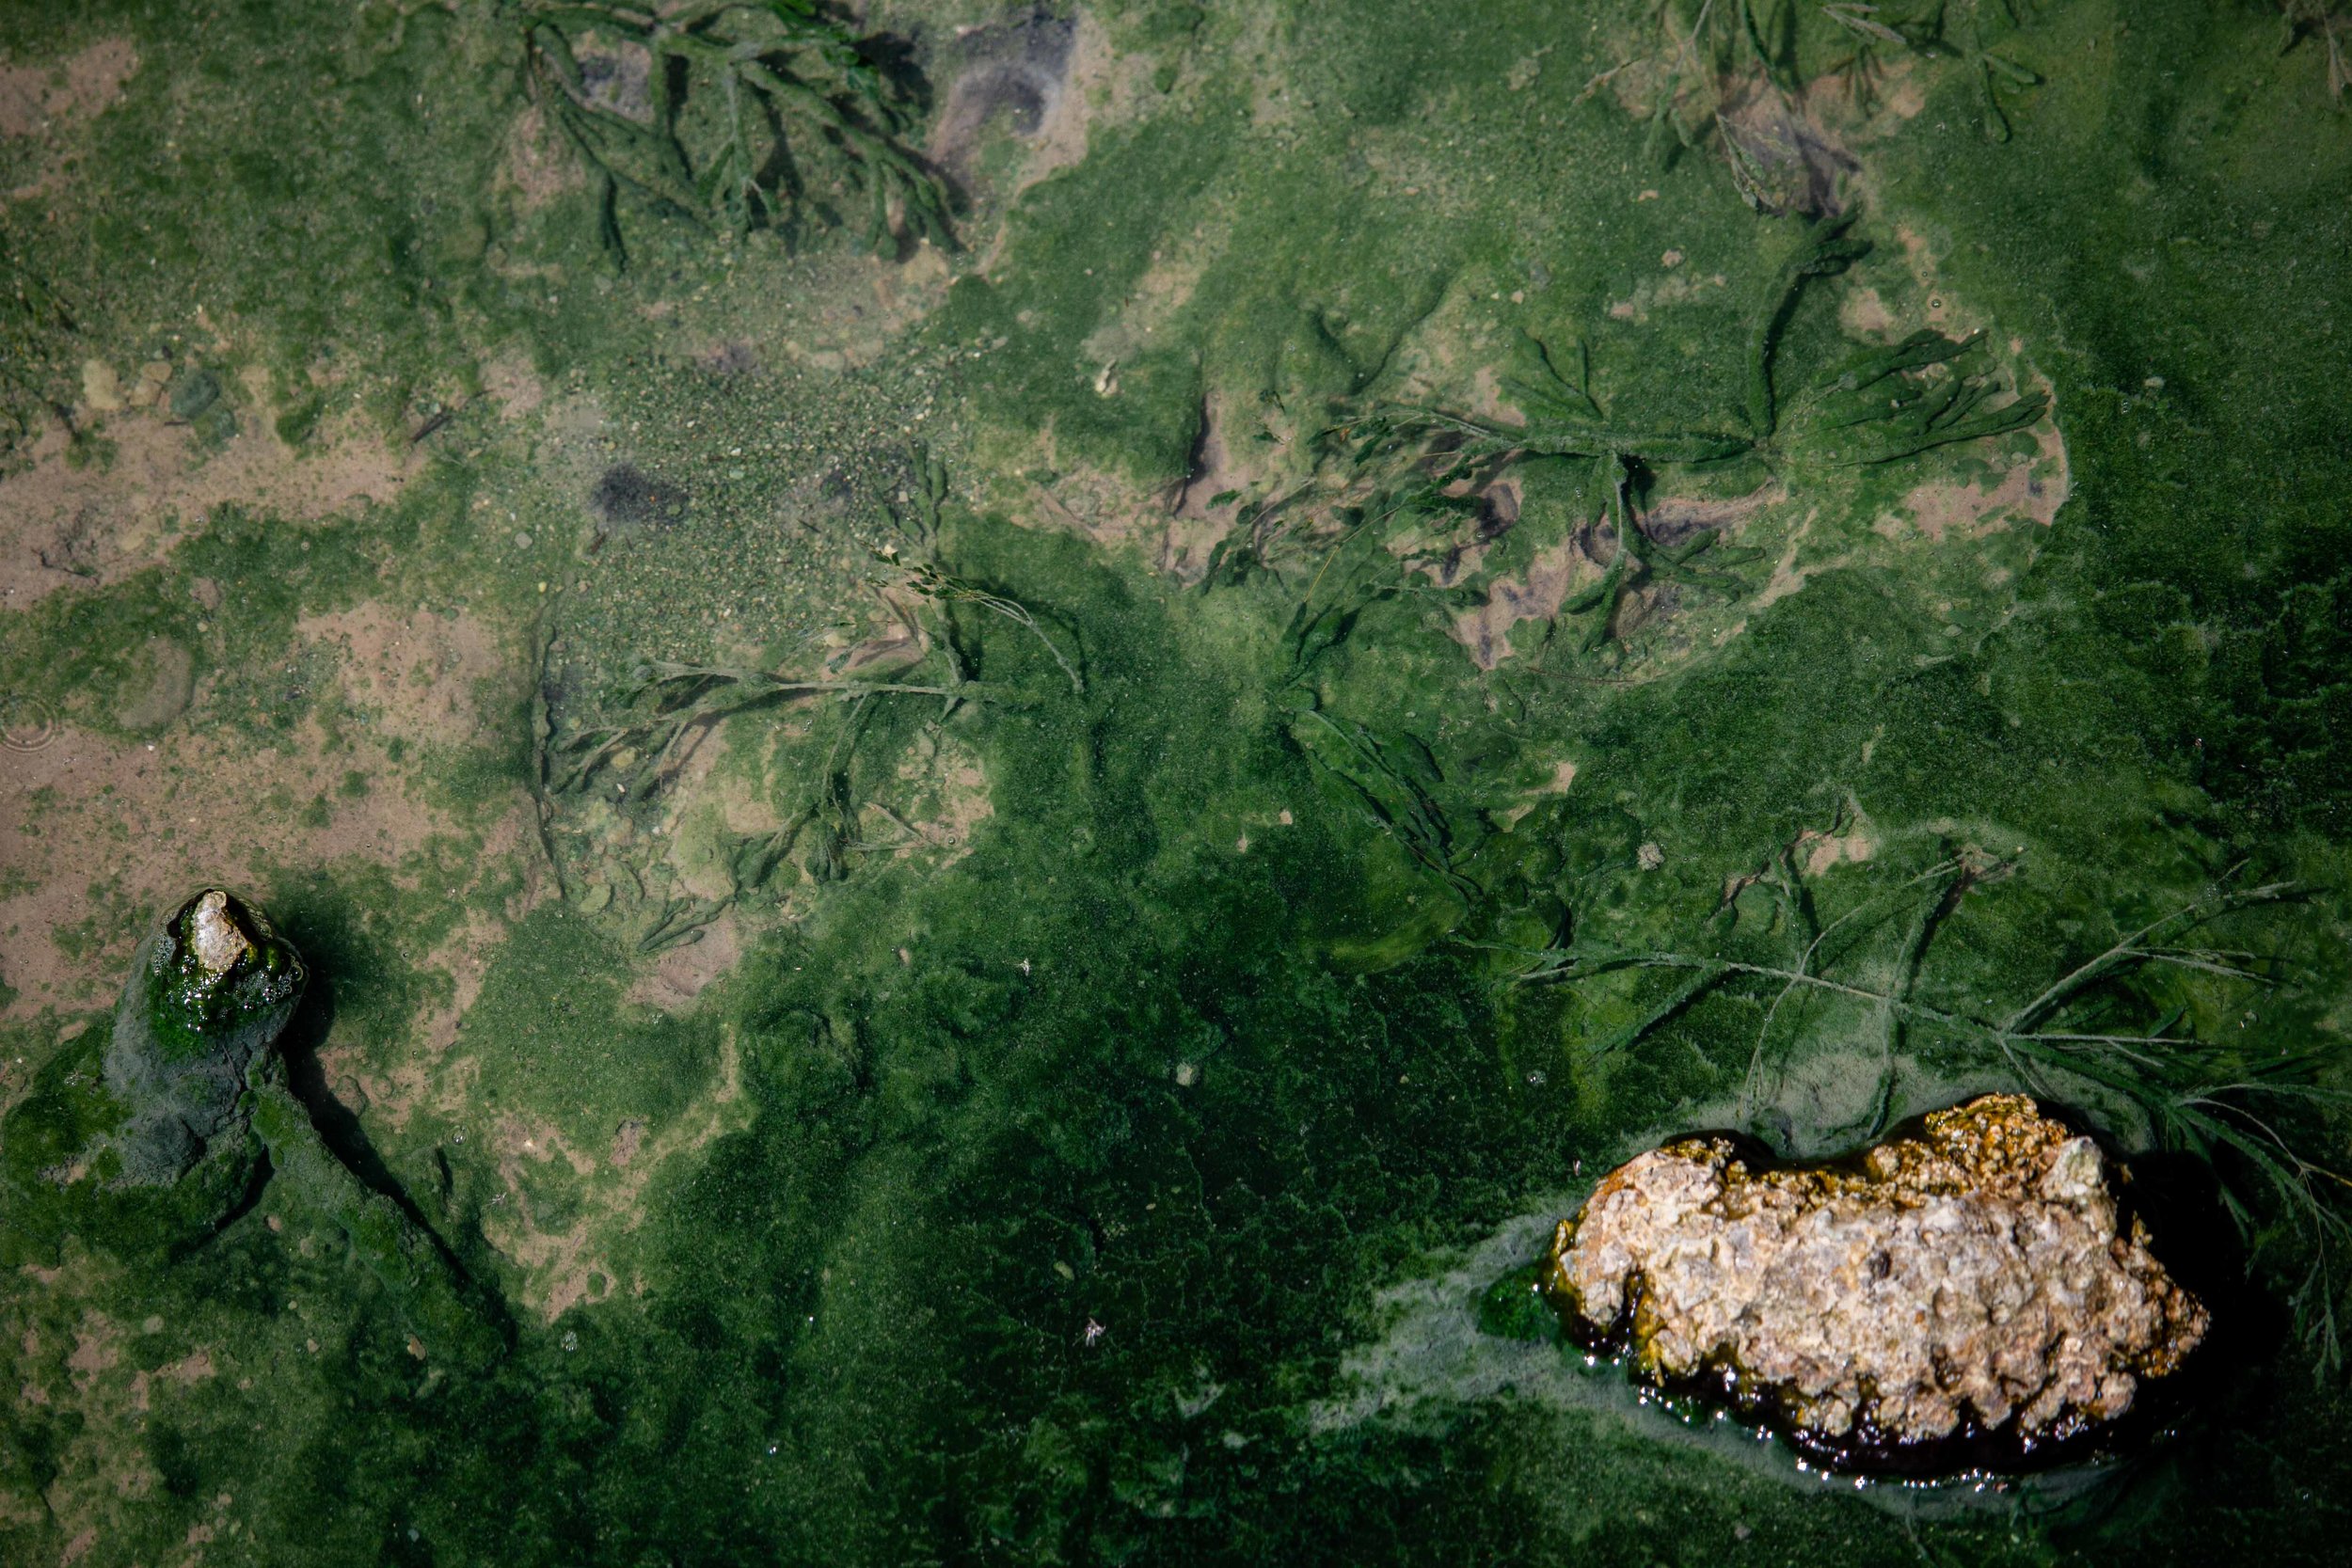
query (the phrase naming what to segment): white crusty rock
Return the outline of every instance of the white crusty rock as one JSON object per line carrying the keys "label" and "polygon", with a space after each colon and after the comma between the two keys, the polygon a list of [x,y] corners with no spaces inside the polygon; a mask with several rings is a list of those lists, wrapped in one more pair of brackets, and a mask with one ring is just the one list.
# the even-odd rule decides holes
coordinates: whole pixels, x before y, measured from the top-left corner
{"label": "white crusty rock", "polygon": [[206,976],[217,976],[230,971],[250,949],[250,944],[230,911],[227,894],[217,889],[205,892],[197,901],[189,919],[189,942]]}
{"label": "white crusty rock", "polygon": [[2173,1372],[2207,1333],[2208,1310],[2154,1259],[2138,1218],[2122,1222],[2108,1165],[2098,1147],[2018,1095],[1991,1095],[1928,1116],[1921,1129],[1826,1166],[1775,1166],[1751,1159],[1726,1135],[1689,1137],[1640,1156],[1605,1177],[1575,1218],[1560,1224],[1540,1285],[1580,1339],[1628,1354],[1637,1375],[1661,1386],[1715,1389],[1785,1425],[1804,1446],[1858,1465],[1934,1444],[1991,1440],[2017,1455],[2096,1431],[2128,1412],[2146,1383]]}

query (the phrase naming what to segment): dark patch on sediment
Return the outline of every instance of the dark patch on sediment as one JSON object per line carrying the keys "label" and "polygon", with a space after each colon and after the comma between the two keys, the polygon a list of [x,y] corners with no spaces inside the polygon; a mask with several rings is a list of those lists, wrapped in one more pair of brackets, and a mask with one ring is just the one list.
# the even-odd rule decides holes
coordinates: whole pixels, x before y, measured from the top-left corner
{"label": "dark patch on sediment", "polygon": [[1486,543],[1501,538],[1516,526],[1520,516],[1521,502],[1516,486],[1508,483],[1495,483],[1480,494],[1475,535],[1478,542]]}
{"label": "dark patch on sediment", "polygon": [[1796,214],[1816,219],[1842,216],[1847,205],[1840,188],[1843,177],[1858,172],[1861,166],[1790,98],[1768,85],[1759,85],[1744,97],[1727,103],[1717,118],[1743,198],[1759,212],[1774,216]]}
{"label": "dark patch on sediment", "polygon": [[588,503],[600,523],[599,533],[626,532],[649,528],[671,526],[684,519],[690,500],[684,489],[646,474],[630,464],[621,463],[607,468],[593,489]]}
{"label": "dark patch on sediment", "polygon": [[1037,9],[1020,13],[1002,24],[974,28],[960,35],[949,53],[961,61],[933,138],[933,156],[951,168],[964,163],[985,129],[1001,115],[1013,134],[1025,139],[1039,135],[1060,102],[1074,50],[1075,29],[1073,20]]}

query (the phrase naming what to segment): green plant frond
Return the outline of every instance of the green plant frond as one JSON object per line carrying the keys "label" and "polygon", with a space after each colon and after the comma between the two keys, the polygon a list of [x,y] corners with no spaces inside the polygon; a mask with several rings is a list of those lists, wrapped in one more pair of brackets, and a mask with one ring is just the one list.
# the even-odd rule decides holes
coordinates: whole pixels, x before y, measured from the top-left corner
{"label": "green plant frond", "polygon": [[1824,4],[1820,8],[1823,15],[1835,24],[1861,37],[1907,47],[1909,40],[1905,35],[1877,18],[1878,7],[1869,3]]}
{"label": "green plant frond", "polygon": [[[1984,334],[1957,339],[1924,328],[1891,345],[1850,350],[1829,368],[1797,377],[1802,394],[1786,419],[1775,388],[1782,335],[1809,280],[1836,275],[1871,249],[1851,231],[1858,215],[1851,213],[1807,226],[1768,280],[1748,326],[1737,419],[1748,428],[1730,430],[1613,419],[1590,388],[1590,369],[1581,339],[1565,369],[1544,342],[1522,330],[1497,379],[1523,419],[1516,423],[1458,411],[1438,402],[1367,401],[1311,438],[1315,472],[1241,506],[1232,533],[1215,546],[1203,592],[1270,564],[1280,539],[1308,539],[1343,521],[1342,546],[1354,542],[1365,518],[1388,522],[1469,514],[1482,492],[1522,463],[1551,459],[1592,464],[1587,515],[1608,519],[1617,546],[1600,579],[1575,593],[1562,608],[1570,616],[1600,611],[1576,645],[1587,653],[1610,641],[1621,598],[1646,575],[1669,574],[1703,595],[1736,596],[1750,586],[1732,569],[1761,558],[1721,550],[1711,530],[1675,549],[1650,539],[1632,505],[1631,478],[1637,472],[1758,459],[1777,470],[1793,461],[1836,467],[1883,464],[2026,428],[2048,410],[2041,393],[2000,400],[2001,383],[1991,374],[1962,372],[1966,356],[1984,352]],[[1712,549],[1708,567],[1691,563]],[[1333,557],[1315,571],[1320,583]]]}
{"label": "green plant frond", "polygon": [[1478,889],[1454,866],[1454,832],[1446,813],[1430,792],[1438,772],[1425,749],[1409,736],[1382,736],[1354,721],[1335,719],[1312,706],[1295,708],[1289,732],[1295,743],[1324,775],[1343,785],[1371,823],[1398,841],[1423,867],[1442,878],[1466,903],[1475,901]]}
{"label": "green plant frond", "polygon": [[1777,418],[1772,378],[1772,363],[1779,338],[1808,279],[1838,273],[1869,251],[1868,242],[1847,237],[1856,216],[1851,214],[1814,225],[1771,281],[1765,297],[1751,323],[1746,356],[1745,410],[1751,432],[1759,440],[1772,436]]}
{"label": "green plant frond", "polygon": [[[877,251],[894,248],[894,227],[944,246],[952,245],[946,192],[934,174],[893,137],[902,119],[886,79],[862,55],[849,32],[796,0],[691,5],[672,12],[576,4],[526,4],[520,29],[529,75],[571,145],[605,184],[598,223],[600,240],[617,261],[627,264],[613,195],[621,184],[730,233],[788,229],[801,217],[797,184],[783,171],[789,165],[828,174],[862,196],[868,210],[863,238]],[[580,53],[589,33],[649,55],[644,123],[596,102]],[[723,113],[698,115],[689,110],[707,93],[722,98]]]}
{"label": "green plant frond", "polygon": [[[1760,1103],[1773,1023],[1785,1003],[1802,990],[1876,1012],[1882,1071],[1871,1123],[1881,1132],[1896,1114],[1896,1076],[1923,1052],[2008,1072],[2034,1093],[2062,1097],[2067,1080],[2096,1085],[2138,1107],[2162,1144],[2212,1164],[2221,1177],[2224,1205],[2251,1243],[2282,1219],[2324,1262],[2322,1282],[2296,1308],[2315,1344],[2333,1333],[2318,1304],[2344,1292],[2343,1259],[2352,1258],[2352,1175],[2315,1155],[2327,1126],[2352,1111],[2352,1091],[2326,1081],[2330,1058],[2317,1050],[2250,1061],[2233,1049],[2179,1030],[2188,1013],[2174,1005],[2143,1027],[2100,1027],[2099,1020],[2146,1006],[2150,987],[2135,978],[2148,970],[2183,969],[2228,986],[2268,984],[2262,958],[2234,949],[2178,947],[2177,940],[2219,919],[2298,896],[2290,883],[2233,887],[2239,867],[2225,873],[2201,895],[2126,934],[2005,1014],[1990,1016],[1917,1000],[1938,932],[1973,889],[2007,868],[1963,853],[1861,902],[1817,932],[1799,923],[1787,962],[1721,951],[1621,948],[1575,939],[1534,952],[1514,977],[1520,984],[1579,986],[1604,976],[1648,969],[1679,971],[1684,979],[1590,1047],[1600,1053],[1623,1053],[1664,1026],[1682,1008],[1713,992],[1742,992],[1765,1010],[1742,1085],[1741,1113],[1752,1117]],[[1847,979],[1837,971],[1867,964],[1882,980]]]}

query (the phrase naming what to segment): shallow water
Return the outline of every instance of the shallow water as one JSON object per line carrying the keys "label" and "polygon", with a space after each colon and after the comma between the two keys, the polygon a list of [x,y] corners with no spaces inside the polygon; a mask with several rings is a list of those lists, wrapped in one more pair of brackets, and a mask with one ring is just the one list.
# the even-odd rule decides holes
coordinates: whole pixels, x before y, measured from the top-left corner
{"label": "shallow water", "polygon": [[[0,4],[0,912],[1,1560],[29,1562],[1367,1561],[1996,1563],[2335,1560],[2352,1475],[2342,1369],[2345,1048],[2347,325],[2352,120],[2331,104],[2327,51],[2352,21],[2180,3],[1843,8],[1667,5],[869,5],[846,34],[879,69],[847,121],[783,120],[783,153],[731,165],[720,48],[652,72],[650,23],[528,3],[177,6]],[[2228,1371],[2153,1448],[2046,1475],[1898,1486],[1820,1475],[1740,1426],[1644,1401],[1618,1369],[1479,1330],[1477,1302],[1612,1165],[1679,1131],[1733,1126],[1809,1159],[1971,1093],[2010,1087],[2069,1106],[2137,1159],[2228,1313]],[[269,909],[314,974],[282,1056],[316,1135],[232,1207],[162,1241],[61,1223],[27,1126],[90,1087],[126,962],[148,920],[215,879]],[[876,257],[844,124],[908,156]],[[405,1276],[355,1241],[368,1189],[422,1237]],[[704,21],[790,70],[829,70],[741,8]],[[455,1300],[491,1354],[455,1354],[433,1325]],[[935,169],[953,244],[920,237]],[[654,82],[691,174],[665,173]]]}

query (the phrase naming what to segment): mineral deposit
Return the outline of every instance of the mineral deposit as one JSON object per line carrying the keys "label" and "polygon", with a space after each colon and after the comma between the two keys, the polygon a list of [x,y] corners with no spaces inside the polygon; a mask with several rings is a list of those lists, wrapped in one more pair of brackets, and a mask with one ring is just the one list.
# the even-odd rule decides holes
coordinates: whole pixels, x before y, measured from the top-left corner
{"label": "mineral deposit", "polygon": [[1575,1217],[1559,1226],[1541,1286],[1580,1339],[1628,1354],[1636,1375],[1655,1385],[1718,1394],[1785,1427],[1804,1448],[1855,1467],[1899,1466],[1904,1456],[1968,1445],[2018,1458],[2099,1432],[2132,1410],[2150,1382],[2172,1375],[2208,1333],[2208,1309],[2152,1253],[2145,1226],[2118,1203],[2127,1176],[2085,1137],[2018,1095],[1991,1095],[1928,1116],[1921,1127],[1845,1161],[1816,1166],[1772,1165],[1724,1134],[1690,1137],[1644,1154],[1605,1177]]}

